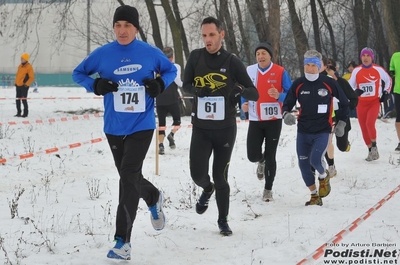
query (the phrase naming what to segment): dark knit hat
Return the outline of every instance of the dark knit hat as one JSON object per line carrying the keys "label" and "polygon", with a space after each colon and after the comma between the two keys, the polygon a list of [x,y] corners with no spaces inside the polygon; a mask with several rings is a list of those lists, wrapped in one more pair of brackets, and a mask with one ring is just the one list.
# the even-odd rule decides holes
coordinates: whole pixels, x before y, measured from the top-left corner
{"label": "dark knit hat", "polygon": [[118,21],[126,21],[132,24],[138,29],[140,28],[139,23],[139,16],[138,12],[136,8],[128,5],[121,5],[123,6],[119,6],[115,11],[113,19],[113,26]]}
{"label": "dark knit hat", "polygon": [[267,42],[262,42],[258,44],[255,49],[255,53],[256,55],[257,50],[262,49],[263,49],[267,50],[271,57],[273,57],[273,52],[272,52],[273,50],[271,44]]}
{"label": "dark knit hat", "polygon": [[355,61],[349,61],[348,65],[347,66],[348,69],[351,65],[353,68],[357,67],[357,63],[356,65]]}

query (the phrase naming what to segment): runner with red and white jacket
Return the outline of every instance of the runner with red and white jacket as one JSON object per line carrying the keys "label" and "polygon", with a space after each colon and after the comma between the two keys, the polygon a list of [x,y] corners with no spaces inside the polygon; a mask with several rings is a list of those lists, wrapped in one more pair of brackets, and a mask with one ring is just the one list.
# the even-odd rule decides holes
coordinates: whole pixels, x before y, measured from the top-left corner
{"label": "runner with red and white jacket", "polygon": [[[370,48],[367,47],[361,50],[360,57],[362,64],[353,70],[349,83],[355,91],[359,97],[359,102],[356,109],[358,119],[362,133],[363,139],[369,150],[366,161],[371,161],[379,159],[379,155],[376,142],[377,138],[377,134],[375,124],[377,118],[380,110],[380,100],[384,93],[389,93],[392,85],[392,81],[390,77],[383,67],[373,63],[374,61],[374,51]],[[383,88],[382,86],[382,81],[386,82]]]}
{"label": "runner with red and white jacket", "polygon": [[[263,180],[265,177],[265,182],[262,199],[267,202],[273,200],[272,192],[272,188],[276,173],[277,166],[276,159],[276,154],[282,127],[282,105],[288,91],[292,83],[289,75],[283,67],[273,63],[271,60],[273,55],[273,50],[270,44],[266,42],[260,42],[255,49],[255,55],[258,62],[247,67],[247,73],[258,90],[259,98],[257,101],[246,100],[242,98],[242,110],[248,112],[250,121],[248,129],[247,140],[247,153],[248,159],[252,162],[258,162],[257,173],[258,180]],[[262,149],[264,143],[264,151]]]}

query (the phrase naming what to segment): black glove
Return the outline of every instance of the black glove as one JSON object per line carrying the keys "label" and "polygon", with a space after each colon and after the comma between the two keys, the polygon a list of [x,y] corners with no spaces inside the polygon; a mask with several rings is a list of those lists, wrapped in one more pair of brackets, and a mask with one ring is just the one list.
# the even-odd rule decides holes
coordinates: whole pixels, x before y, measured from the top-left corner
{"label": "black glove", "polygon": [[210,87],[205,87],[201,88],[197,88],[196,90],[196,94],[198,97],[202,97],[209,96],[211,93],[212,92]]}
{"label": "black glove", "polygon": [[364,92],[364,91],[360,89],[356,89],[355,92],[357,95],[357,96],[361,96]]}
{"label": "black glove", "polygon": [[30,87],[25,84],[23,84],[24,89],[25,88],[27,88],[30,89],[28,88]]}
{"label": "black glove", "polygon": [[93,88],[95,95],[104,95],[110,92],[114,92],[118,91],[118,84],[108,79],[104,78],[96,78],[93,85]]}
{"label": "black glove", "polygon": [[155,79],[148,78],[143,80],[144,85],[147,93],[148,93],[150,97],[154,98],[158,96],[159,94],[163,92],[165,87],[164,82],[161,78],[162,77],[158,77]]}
{"label": "black glove", "polygon": [[235,97],[241,96],[240,95],[244,92],[246,88],[240,84],[239,83],[235,83],[233,90],[232,88],[232,92],[234,96]]}
{"label": "black glove", "polygon": [[235,105],[240,103],[240,98],[242,94],[245,89],[243,86],[237,83],[235,83],[235,84],[231,91],[230,92],[229,97],[231,104],[231,105]]}

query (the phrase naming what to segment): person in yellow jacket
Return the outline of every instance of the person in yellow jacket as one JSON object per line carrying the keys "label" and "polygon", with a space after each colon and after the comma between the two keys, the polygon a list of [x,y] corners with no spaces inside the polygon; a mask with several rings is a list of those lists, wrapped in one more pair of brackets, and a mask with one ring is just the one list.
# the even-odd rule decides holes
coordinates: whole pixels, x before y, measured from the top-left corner
{"label": "person in yellow jacket", "polygon": [[[29,60],[29,54],[24,52],[21,56],[21,63],[18,67],[15,80],[16,92],[16,103],[17,113],[14,117],[28,117],[28,108],[27,97],[30,84],[34,81],[34,73],[32,65],[28,62]],[[21,100],[24,107],[22,115],[21,114]]]}

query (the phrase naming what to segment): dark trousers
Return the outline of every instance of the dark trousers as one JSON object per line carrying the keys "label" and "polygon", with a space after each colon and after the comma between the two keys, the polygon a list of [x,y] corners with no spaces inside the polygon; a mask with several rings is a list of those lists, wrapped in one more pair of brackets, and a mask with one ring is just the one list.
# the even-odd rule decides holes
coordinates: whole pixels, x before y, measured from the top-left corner
{"label": "dark trousers", "polygon": [[[27,98],[29,87],[21,86],[16,86],[16,101],[17,115],[21,115],[21,100],[24,106],[23,115],[26,116],[28,115],[28,107]],[[20,99],[18,98],[26,98],[24,99]]]}
{"label": "dark trousers", "polygon": [[340,137],[336,136],[336,145],[338,149],[342,152],[345,152],[348,146],[348,136],[349,132],[346,128],[344,134],[342,137]]}
{"label": "dark trousers", "polygon": [[329,133],[310,134],[298,132],[296,142],[296,149],[298,157],[298,161],[302,177],[307,187],[309,187],[315,184],[315,177],[312,171],[312,166],[319,173],[323,173],[325,169],[324,155],[326,151],[328,144],[329,137]]}
{"label": "dark trousers", "polygon": [[394,104],[395,104],[396,118],[395,122],[400,122],[400,94],[394,93],[393,92]]}
{"label": "dark trousers", "polygon": [[[276,173],[277,166],[276,159],[276,154],[280,136],[282,127],[282,119],[278,119],[271,121],[250,121],[248,129],[247,142],[247,154],[249,161],[254,162],[259,162],[265,159],[265,189],[272,190],[274,180]],[[264,153],[262,148],[264,141]]]}
{"label": "dark trousers", "polygon": [[143,198],[146,203],[149,207],[155,205],[159,196],[159,191],[153,184],[143,177],[142,172],[142,166],[153,136],[153,130],[147,130],[124,136],[117,136],[106,134],[120,178],[119,185],[119,201],[116,218],[116,230],[115,237],[121,237],[126,242],[130,242],[133,223],[135,219],[140,197]]}
{"label": "dark trousers", "polygon": [[[181,120],[179,104],[177,101],[176,103],[169,105],[156,106],[157,111],[157,115],[159,123],[159,127],[162,127],[166,126],[166,118],[168,113],[170,113],[173,119],[173,124],[171,125],[178,126],[181,124]],[[159,130],[159,134],[161,135],[165,135],[165,130]]]}
{"label": "dark trousers", "polygon": [[224,129],[209,130],[203,129],[193,126],[190,148],[190,170],[191,176],[195,184],[206,190],[211,187],[211,182],[209,173],[209,160],[212,153],[213,153],[212,173],[212,177],[215,184],[216,200],[219,214],[218,219],[226,220],[229,213],[229,205],[230,187],[228,181],[228,171],[232,152],[236,138],[237,128],[236,123],[232,126]]}

